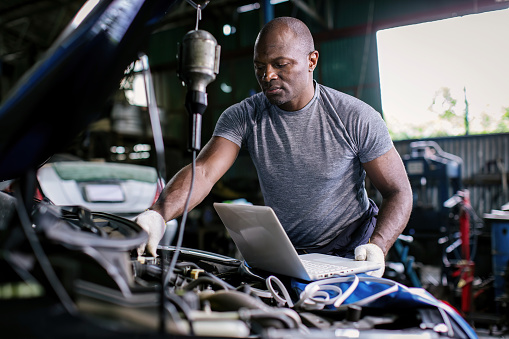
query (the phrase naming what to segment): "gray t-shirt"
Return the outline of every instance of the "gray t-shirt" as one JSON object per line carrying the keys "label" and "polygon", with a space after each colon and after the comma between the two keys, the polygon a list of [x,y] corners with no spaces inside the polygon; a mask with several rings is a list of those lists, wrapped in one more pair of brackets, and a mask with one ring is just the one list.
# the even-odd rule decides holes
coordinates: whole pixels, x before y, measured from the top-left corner
{"label": "gray t-shirt", "polygon": [[392,148],[393,144],[384,121],[379,113],[363,102],[353,97],[315,82],[315,93],[313,98],[302,110],[287,112],[270,103],[263,93],[256,94],[230,107],[220,116],[213,135],[225,138],[241,146],[246,146],[256,167],[265,204],[273,208],[295,247],[299,249],[312,248],[328,244],[353,222],[363,216],[369,206],[364,180],[366,175],[362,165],[384,154]]}

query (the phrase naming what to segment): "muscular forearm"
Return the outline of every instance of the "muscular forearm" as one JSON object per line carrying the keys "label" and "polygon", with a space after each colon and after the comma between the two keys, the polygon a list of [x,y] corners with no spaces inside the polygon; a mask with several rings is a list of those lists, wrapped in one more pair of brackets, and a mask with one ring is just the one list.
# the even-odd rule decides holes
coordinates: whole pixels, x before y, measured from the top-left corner
{"label": "muscular forearm", "polygon": [[377,219],[377,223],[374,231],[369,241],[379,246],[386,255],[389,250],[396,240],[398,236],[402,233],[406,226],[409,219],[412,207],[412,197],[411,190],[408,189],[384,198],[381,205]]}
{"label": "muscular forearm", "polygon": [[[160,213],[167,222],[183,214],[186,200],[188,196],[191,183],[192,173],[192,168],[190,164],[179,171],[170,181],[166,186],[155,204],[150,208]],[[199,204],[209,193],[214,183],[212,183],[205,179],[199,167],[197,167],[189,209],[190,210]]]}
{"label": "muscular forearm", "polygon": [[[219,137],[213,137],[205,146],[199,154],[196,160],[196,172],[191,199],[189,206],[189,210],[198,205],[210,192],[213,186],[226,172],[234,162],[240,149],[238,145],[226,139]],[[188,165],[178,172],[170,181],[166,186],[157,201],[151,208],[161,214],[166,222],[183,214],[186,200],[188,196],[191,183],[192,173],[192,166]]]}
{"label": "muscular forearm", "polygon": [[412,207],[412,192],[411,188],[404,165],[396,149],[394,147],[381,156],[367,163],[363,164],[367,174],[371,181],[381,194],[383,199],[380,208],[375,229],[371,237],[370,242],[375,244],[382,249],[383,253],[386,255],[390,248],[404,229],[409,219]]}

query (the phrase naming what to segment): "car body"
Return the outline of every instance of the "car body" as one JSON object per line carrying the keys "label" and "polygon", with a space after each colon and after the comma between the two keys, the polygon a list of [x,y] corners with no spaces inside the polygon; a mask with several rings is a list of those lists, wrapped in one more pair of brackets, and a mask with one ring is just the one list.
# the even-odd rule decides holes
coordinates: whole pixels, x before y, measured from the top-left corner
{"label": "car body", "polygon": [[36,172],[42,195],[56,205],[79,205],[94,211],[110,213],[129,218],[133,217],[150,207],[158,196],[158,180],[156,168],[131,164],[105,162],[73,161],[65,161],[61,162],[51,162],[44,165]]}

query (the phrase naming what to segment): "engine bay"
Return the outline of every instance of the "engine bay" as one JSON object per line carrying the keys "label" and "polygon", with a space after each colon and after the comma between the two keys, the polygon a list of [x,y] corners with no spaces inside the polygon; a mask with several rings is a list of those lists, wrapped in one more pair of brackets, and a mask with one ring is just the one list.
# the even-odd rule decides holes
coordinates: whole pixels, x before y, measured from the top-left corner
{"label": "engine bay", "polygon": [[460,338],[470,337],[469,329],[448,307],[419,289],[410,288],[390,280],[360,275],[325,279],[311,283],[250,268],[240,259],[195,249],[159,245],[157,257],[137,256],[136,248],[146,239],[146,235],[137,224],[127,219],[106,213],[92,212],[78,206],[56,206],[44,201],[37,201],[28,210],[15,195],[1,192],[1,246],[3,250],[1,287],[2,307],[2,328],[16,337],[68,337],[71,333],[75,336],[113,337],[127,334],[145,337],[170,336],[280,338],[337,338],[406,337],[410,335],[429,338],[444,336]]}

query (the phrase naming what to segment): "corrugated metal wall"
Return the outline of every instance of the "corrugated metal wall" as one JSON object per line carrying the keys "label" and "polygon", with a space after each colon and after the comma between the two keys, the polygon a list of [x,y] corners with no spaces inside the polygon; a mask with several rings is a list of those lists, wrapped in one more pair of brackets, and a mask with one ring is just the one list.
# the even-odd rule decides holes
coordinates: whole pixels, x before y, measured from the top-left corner
{"label": "corrugated metal wall", "polygon": [[[437,142],[443,151],[458,156],[463,160],[461,175],[464,188],[469,190],[472,206],[480,217],[494,209],[500,209],[502,205],[509,201],[507,185],[507,174],[509,171],[509,134],[505,133],[503,134],[477,135],[430,139],[425,140]],[[411,152],[410,143],[417,140],[407,140],[403,141],[396,141],[395,145],[398,151],[402,156]]]}

